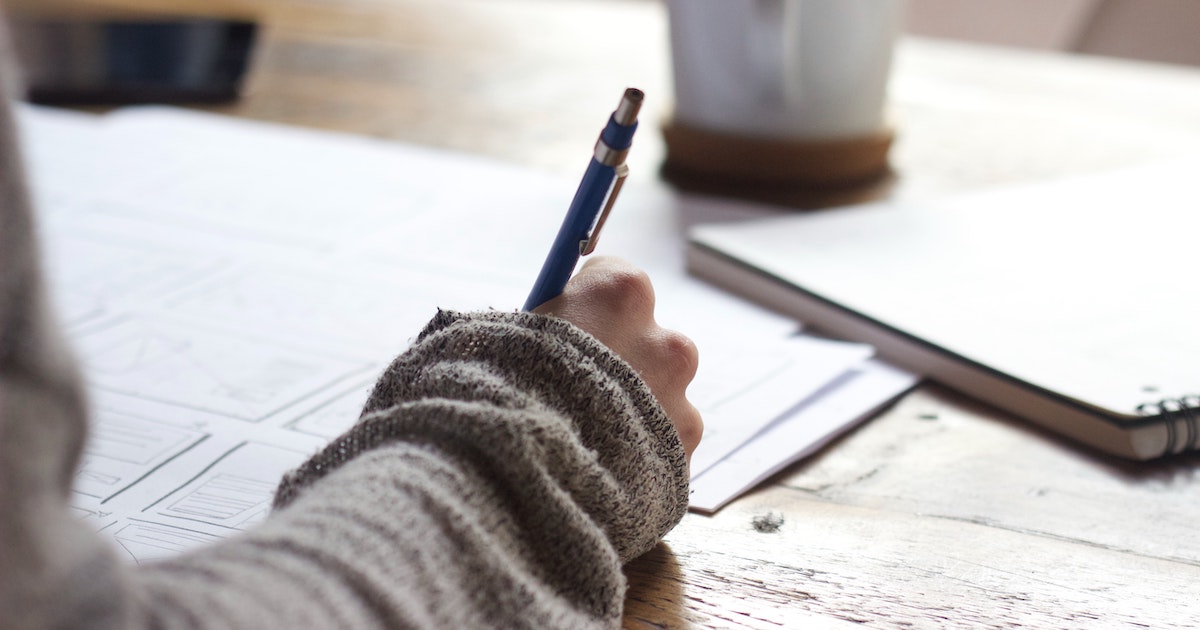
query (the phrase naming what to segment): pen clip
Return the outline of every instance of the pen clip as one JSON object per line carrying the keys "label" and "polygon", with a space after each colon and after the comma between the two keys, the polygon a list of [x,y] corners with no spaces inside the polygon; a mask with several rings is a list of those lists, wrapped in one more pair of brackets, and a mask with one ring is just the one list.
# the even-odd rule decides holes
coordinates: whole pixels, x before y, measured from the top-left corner
{"label": "pen clip", "polygon": [[608,195],[605,205],[596,221],[588,237],[579,243],[580,256],[585,256],[592,253],[597,245],[600,232],[610,213],[619,192],[630,170],[624,163],[616,166],[616,178]]}

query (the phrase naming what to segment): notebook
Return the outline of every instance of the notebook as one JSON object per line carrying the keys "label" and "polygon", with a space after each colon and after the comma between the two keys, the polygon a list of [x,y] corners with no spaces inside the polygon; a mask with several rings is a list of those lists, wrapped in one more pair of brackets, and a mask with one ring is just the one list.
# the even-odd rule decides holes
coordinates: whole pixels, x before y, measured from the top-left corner
{"label": "notebook", "polygon": [[1200,238],[1200,192],[1194,184],[1199,158],[957,196],[929,203],[891,202],[740,222],[696,225],[689,232],[687,264],[691,274],[795,317],[820,332],[876,346],[879,357],[1102,451],[1140,461],[1200,448]]}

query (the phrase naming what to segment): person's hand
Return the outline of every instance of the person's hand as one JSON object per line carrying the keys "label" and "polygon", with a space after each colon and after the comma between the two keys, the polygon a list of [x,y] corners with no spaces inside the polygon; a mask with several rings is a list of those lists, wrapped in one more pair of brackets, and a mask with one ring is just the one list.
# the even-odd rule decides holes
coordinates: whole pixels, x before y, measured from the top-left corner
{"label": "person's hand", "polygon": [[655,293],[647,274],[623,260],[610,257],[596,257],[588,260],[569,282],[561,295],[536,308],[534,312],[558,316],[571,322],[595,337],[619,355],[640,374],[664,409],[679,434],[689,461],[702,436],[703,424],[699,411],[686,399],[686,389],[696,373],[699,359],[695,344],[681,333],[659,327],[654,318]]}

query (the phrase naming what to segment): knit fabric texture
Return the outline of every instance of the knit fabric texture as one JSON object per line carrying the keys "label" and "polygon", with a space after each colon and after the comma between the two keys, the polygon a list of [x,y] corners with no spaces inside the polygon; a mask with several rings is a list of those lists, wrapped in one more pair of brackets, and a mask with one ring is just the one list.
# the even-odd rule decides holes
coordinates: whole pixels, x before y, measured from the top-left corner
{"label": "knit fabric texture", "polygon": [[436,316],[410,350],[395,360],[376,384],[359,423],[282,480],[271,518],[247,535],[203,551],[147,567],[135,574],[139,613],[170,627],[219,620],[217,626],[586,628],[620,626],[625,587],[621,564],[651,548],[686,512],[687,465],[677,434],[646,386],[627,364],[590,336],[563,320],[525,313],[442,313]]}
{"label": "knit fabric texture", "polygon": [[625,586],[621,564],[651,548],[686,511],[688,478],[684,451],[671,423],[635,371],[598,341],[564,320],[526,313],[438,313],[417,340],[379,379],[358,424],[281,481],[274,511],[262,524],[226,540],[177,557],[135,567],[120,563],[107,543],[71,516],[68,496],[86,432],[87,406],[75,367],[45,304],[31,211],[6,98],[12,92],[11,75],[0,70],[0,392],[0,597],[0,629],[49,628],[575,628],[620,626]]}

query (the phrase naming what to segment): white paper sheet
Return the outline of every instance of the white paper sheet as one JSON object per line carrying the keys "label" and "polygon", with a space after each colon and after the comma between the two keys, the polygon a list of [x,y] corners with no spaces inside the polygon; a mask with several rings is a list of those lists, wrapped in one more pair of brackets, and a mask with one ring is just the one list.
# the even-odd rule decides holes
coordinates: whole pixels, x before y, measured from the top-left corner
{"label": "white paper sheet", "polygon": [[[437,309],[517,308],[528,291],[577,182],[472,158],[359,138],[259,124],[164,108],[132,109],[101,117],[73,116],[26,107],[20,117],[31,159],[53,296],[83,365],[93,404],[93,426],[72,502],[81,520],[106,533],[133,563],[169,555],[232,534],[262,519],[280,476],[353,424],[377,374],[404,348]],[[600,252],[627,257],[650,273],[659,297],[658,321],[690,334],[702,350],[701,369],[688,393],[708,419],[709,432],[697,461],[720,461],[822,384],[862,361],[871,349],[795,336],[797,323],[729,296],[684,274],[677,199],[666,190],[632,185],[626,188],[601,241]],[[788,456],[809,446],[798,442]]]}
{"label": "white paper sheet", "polygon": [[852,344],[804,336],[780,339],[768,347],[709,347],[723,363],[699,374],[689,391],[689,397],[703,414],[705,424],[704,437],[690,460],[693,479],[747,442],[773,421],[783,416],[794,407],[871,356],[872,347],[862,344]]}
{"label": "white paper sheet", "polygon": [[700,512],[714,513],[730,501],[791,464],[810,455],[863,420],[883,404],[894,399],[915,385],[918,379],[915,375],[870,359],[842,375],[822,390],[811,395],[790,412],[763,429],[753,439],[692,478],[691,508]]}

